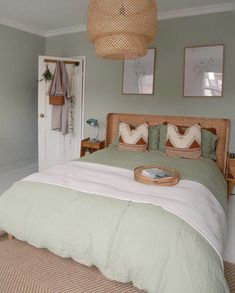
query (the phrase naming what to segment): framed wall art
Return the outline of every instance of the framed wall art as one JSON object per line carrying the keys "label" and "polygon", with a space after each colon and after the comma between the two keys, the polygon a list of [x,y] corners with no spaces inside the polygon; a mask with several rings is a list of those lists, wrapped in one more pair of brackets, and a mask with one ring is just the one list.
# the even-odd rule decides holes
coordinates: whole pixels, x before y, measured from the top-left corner
{"label": "framed wall art", "polygon": [[184,97],[221,97],[223,93],[223,79],[224,57],[224,45],[207,45],[209,46],[193,47],[185,48],[184,73]]}
{"label": "framed wall art", "polygon": [[124,60],[123,65],[123,75],[122,94],[145,95],[154,95],[155,66],[156,58],[156,48],[151,48],[153,49],[148,49],[147,54],[143,57],[137,59],[129,60]]}

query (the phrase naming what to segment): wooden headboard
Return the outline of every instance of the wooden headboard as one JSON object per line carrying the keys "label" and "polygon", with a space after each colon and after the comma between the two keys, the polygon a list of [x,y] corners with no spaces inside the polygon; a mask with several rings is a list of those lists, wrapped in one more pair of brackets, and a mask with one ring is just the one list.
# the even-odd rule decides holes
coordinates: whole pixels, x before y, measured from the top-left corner
{"label": "wooden headboard", "polygon": [[228,142],[230,121],[228,119],[192,117],[174,116],[145,115],[139,114],[112,113],[107,115],[106,147],[107,146],[112,143],[117,134],[119,122],[125,122],[135,126],[136,126],[147,121],[149,125],[156,125],[161,124],[165,122],[169,122],[176,125],[183,126],[191,126],[196,123],[198,123],[204,128],[215,128],[218,138],[216,152],[217,159],[217,163],[224,175],[226,171],[227,155],[228,149]]}

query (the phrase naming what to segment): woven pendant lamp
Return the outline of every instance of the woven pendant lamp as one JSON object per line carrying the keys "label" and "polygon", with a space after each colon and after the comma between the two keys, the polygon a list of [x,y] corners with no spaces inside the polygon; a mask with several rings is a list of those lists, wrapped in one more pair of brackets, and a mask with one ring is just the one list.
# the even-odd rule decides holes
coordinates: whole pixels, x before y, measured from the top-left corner
{"label": "woven pendant lamp", "polygon": [[97,56],[109,59],[134,59],[146,55],[148,45],[154,38],[156,33],[157,19],[157,8],[155,0],[90,0],[88,11],[88,39],[95,44],[96,52]]}

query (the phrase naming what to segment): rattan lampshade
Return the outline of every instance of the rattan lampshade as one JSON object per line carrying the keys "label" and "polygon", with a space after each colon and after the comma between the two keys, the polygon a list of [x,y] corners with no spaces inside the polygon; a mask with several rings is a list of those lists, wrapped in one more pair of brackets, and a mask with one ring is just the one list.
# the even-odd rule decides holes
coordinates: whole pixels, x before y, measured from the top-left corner
{"label": "rattan lampshade", "polygon": [[109,59],[133,59],[144,56],[147,52],[147,46],[152,41],[156,33],[157,15],[157,8],[155,0],[90,0],[88,11],[88,37],[91,42],[95,44],[97,56]]}

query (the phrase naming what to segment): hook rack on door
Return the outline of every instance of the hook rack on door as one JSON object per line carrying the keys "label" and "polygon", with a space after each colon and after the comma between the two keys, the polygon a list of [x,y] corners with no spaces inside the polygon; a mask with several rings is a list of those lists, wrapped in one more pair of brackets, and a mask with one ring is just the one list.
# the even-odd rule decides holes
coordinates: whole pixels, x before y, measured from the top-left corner
{"label": "hook rack on door", "polygon": [[[65,65],[66,64],[70,64],[75,66],[79,66],[80,62],[76,61],[63,61]],[[44,62],[47,63],[56,63],[61,60],[48,59],[44,59]]]}

